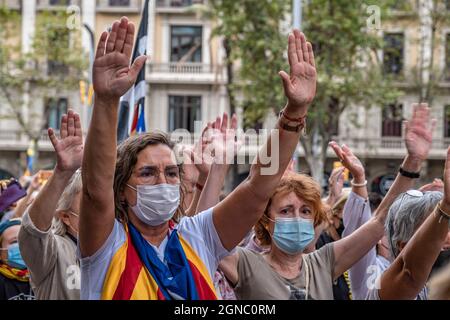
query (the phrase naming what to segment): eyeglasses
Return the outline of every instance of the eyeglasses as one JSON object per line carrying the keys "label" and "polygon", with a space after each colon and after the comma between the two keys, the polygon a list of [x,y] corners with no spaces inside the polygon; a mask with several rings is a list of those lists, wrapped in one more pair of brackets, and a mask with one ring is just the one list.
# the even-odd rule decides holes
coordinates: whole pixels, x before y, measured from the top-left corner
{"label": "eyeglasses", "polygon": [[[143,184],[153,185],[157,184],[160,178],[161,172],[160,168],[147,166],[140,169],[137,174],[140,179],[145,183]],[[180,181],[180,168],[177,166],[170,166],[165,168],[163,172],[165,179],[168,184],[178,184]]]}
{"label": "eyeglasses", "polygon": [[[411,196],[409,197],[419,198],[425,195],[424,194],[424,193],[418,190],[408,190],[407,192],[403,193],[400,200],[399,209],[403,208],[402,207],[403,202],[405,198],[405,196]],[[388,230],[389,232],[389,236],[388,238],[393,252],[395,247],[392,239],[392,235],[394,230],[394,220],[393,218],[389,220]]]}

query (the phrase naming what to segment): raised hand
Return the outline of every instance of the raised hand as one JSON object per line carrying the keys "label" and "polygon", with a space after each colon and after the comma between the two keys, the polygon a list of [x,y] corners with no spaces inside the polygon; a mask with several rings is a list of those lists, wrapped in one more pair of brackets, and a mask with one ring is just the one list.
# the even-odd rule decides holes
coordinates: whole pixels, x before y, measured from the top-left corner
{"label": "raised hand", "polygon": [[357,183],[364,182],[365,180],[365,170],[363,165],[360,160],[356,157],[348,146],[344,145],[341,148],[335,141],[331,141],[329,144],[333,150],[344,166],[344,167],[348,169]]}
{"label": "raised hand", "polygon": [[288,99],[288,105],[287,112],[302,116],[306,115],[308,106],[314,98],[316,93],[316,79],[317,75],[315,65],[314,55],[311,43],[307,42],[304,34],[298,30],[294,30],[293,34],[289,34],[288,45],[288,56],[290,68],[290,76],[285,71],[281,71],[279,74],[283,81],[285,94]]}
{"label": "raised hand", "polygon": [[431,183],[424,185],[420,188],[419,187],[419,191],[424,192],[435,191],[444,192],[444,182],[440,179],[433,179],[435,180]]}
{"label": "raised hand", "polygon": [[52,128],[48,128],[48,134],[57,155],[57,161],[56,170],[74,172],[81,167],[83,155],[83,140],[81,124],[79,114],[69,110],[67,115],[62,116],[60,129],[60,139],[57,138]]}
{"label": "raised hand", "polygon": [[230,164],[233,160],[238,151],[240,144],[236,139],[237,122],[237,118],[236,114],[232,115],[230,126],[228,129],[228,123],[229,121],[227,113],[224,113],[222,119],[218,116],[215,121],[212,125],[212,130],[209,130],[207,133],[211,142],[211,155],[213,158],[215,163],[220,164]]}
{"label": "raised hand", "polygon": [[124,17],[119,21],[114,22],[111,33],[103,32],[99,41],[93,68],[93,84],[97,99],[109,102],[117,102],[119,98],[128,91],[135,82],[139,72],[144,65],[146,60],[146,56],[142,56],[136,59],[130,68],[130,59],[132,55],[135,31],[135,27],[133,23],[129,22],[127,18]]}
{"label": "raised hand", "polygon": [[412,119],[409,121],[404,121],[405,129],[405,143],[408,151],[408,155],[413,158],[422,161],[426,160],[432,145],[432,136],[436,123],[436,119],[430,120],[430,109],[427,104],[421,103],[423,104],[413,104],[414,109]]}
{"label": "raised hand", "polygon": [[334,168],[332,172],[329,179],[329,201],[333,203],[328,204],[333,205],[340,197],[341,196],[344,183],[344,178],[343,173],[345,169],[345,167],[342,167],[338,168]]}

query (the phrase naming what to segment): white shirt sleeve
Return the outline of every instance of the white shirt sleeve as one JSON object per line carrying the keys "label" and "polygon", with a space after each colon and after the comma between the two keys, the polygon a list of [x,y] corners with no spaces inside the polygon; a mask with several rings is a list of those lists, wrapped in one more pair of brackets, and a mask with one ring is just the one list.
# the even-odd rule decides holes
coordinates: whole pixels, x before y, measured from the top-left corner
{"label": "white shirt sleeve", "polygon": [[[377,267],[376,249],[374,246],[369,252],[350,268],[349,272],[352,294],[354,300],[363,300],[367,297],[368,289],[368,280],[371,274],[371,269]],[[343,210],[343,221],[344,225],[343,238],[351,234],[371,219],[371,209],[368,201],[355,193],[351,192],[347,200]]]}
{"label": "white shirt sleeve", "polygon": [[233,253],[235,250],[229,251],[225,249],[219,237],[213,222],[213,208],[212,208],[200,213],[193,217],[186,217],[182,219],[177,227],[179,233],[192,247],[203,261],[213,277],[219,263],[223,258]]}

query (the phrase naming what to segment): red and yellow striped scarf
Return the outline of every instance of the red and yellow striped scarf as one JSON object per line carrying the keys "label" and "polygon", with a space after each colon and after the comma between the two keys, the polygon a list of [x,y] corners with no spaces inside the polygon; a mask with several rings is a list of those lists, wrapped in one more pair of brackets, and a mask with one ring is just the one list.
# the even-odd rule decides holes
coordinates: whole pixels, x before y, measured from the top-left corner
{"label": "red and yellow striped scarf", "polygon": [[0,263],[0,274],[4,275],[7,278],[20,281],[23,282],[29,282],[30,276],[29,278],[29,273],[28,269],[20,269],[14,268],[5,263]]}
{"label": "red and yellow striped scarf", "polygon": [[[105,278],[101,300],[166,300],[160,289],[156,281],[141,260],[135,246],[134,247],[127,225],[125,228],[127,237],[125,242],[114,255]],[[205,265],[185,239],[179,236],[180,242],[189,264],[195,283],[199,299],[206,300],[216,300],[217,298],[211,277]]]}

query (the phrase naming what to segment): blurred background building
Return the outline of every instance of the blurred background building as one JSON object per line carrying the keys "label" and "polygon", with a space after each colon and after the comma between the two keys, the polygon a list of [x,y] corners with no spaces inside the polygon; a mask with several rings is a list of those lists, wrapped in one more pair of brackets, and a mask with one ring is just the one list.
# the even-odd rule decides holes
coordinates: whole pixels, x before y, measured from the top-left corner
{"label": "blurred background building", "polygon": [[[147,52],[151,59],[146,68],[146,78],[148,85],[148,95],[146,101],[146,117],[147,127],[170,131],[182,128],[194,132],[193,121],[205,121],[214,119],[218,115],[230,109],[226,90],[227,76],[224,60],[224,51],[220,37],[210,37],[215,23],[191,10],[191,5],[207,2],[205,0],[150,0]],[[411,104],[419,100],[417,85],[410,72],[417,67],[419,54],[428,49],[420,45],[419,38],[423,36],[420,9],[413,0],[413,11],[394,10],[387,20],[383,20],[383,27],[378,33],[385,41],[387,47],[380,53],[385,73],[399,75],[395,84],[405,92],[396,104],[372,109],[355,106],[344,112],[334,133],[336,141],[348,144],[366,165],[371,191],[385,193],[391,184],[405,153],[402,141],[402,121],[411,116]],[[102,32],[110,26],[111,22],[125,15],[138,25],[143,4],[142,0],[25,0],[0,0],[0,6],[6,6],[20,12],[20,40],[22,52],[28,51],[35,31],[35,21],[44,10],[66,10],[69,5],[79,6],[83,25],[82,42],[86,52],[93,52],[92,43],[96,44]],[[450,23],[436,31],[434,50],[432,54],[434,64],[441,75],[436,83],[432,112],[438,121],[429,160],[423,170],[424,180],[429,181],[436,177],[441,177],[445,152],[450,143]],[[0,176],[20,176],[24,171],[30,141],[23,133],[15,118],[10,116],[0,97]],[[66,112],[69,106],[81,114],[85,133],[89,122],[90,110],[78,87],[44,99],[31,99],[34,110],[45,116],[46,127],[58,128],[60,115]],[[52,168],[55,160],[52,147],[44,130],[38,143],[39,161],[36,166],[40,168]],[[331,171],[335,160],[333,153],[329,149],[329,158],[325,166],[327,174]],[[300,146],[297,153],[299,170],[306,168],[302,157],[303,151]],[[276,119],[275,115],[268,115],[265,125],[270,128]],[[249,167],[244,165],[239,170],[243,177]],[[446,6],[450,13],[450,3]]]}

